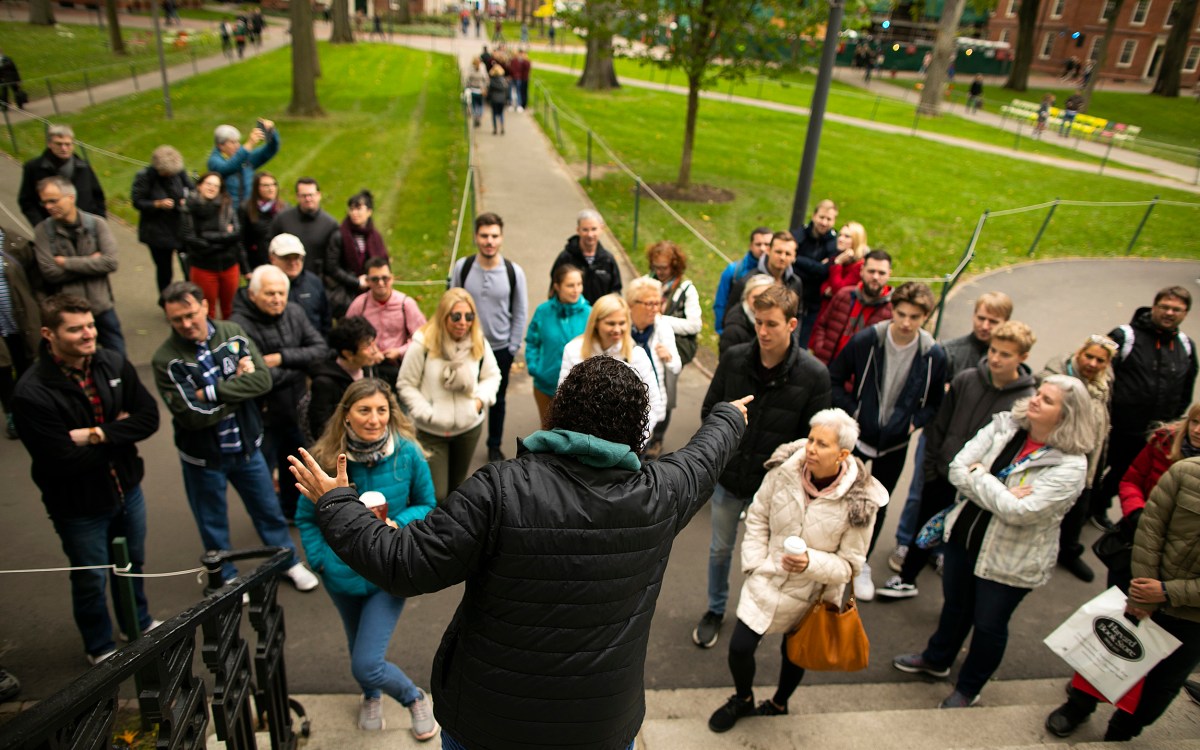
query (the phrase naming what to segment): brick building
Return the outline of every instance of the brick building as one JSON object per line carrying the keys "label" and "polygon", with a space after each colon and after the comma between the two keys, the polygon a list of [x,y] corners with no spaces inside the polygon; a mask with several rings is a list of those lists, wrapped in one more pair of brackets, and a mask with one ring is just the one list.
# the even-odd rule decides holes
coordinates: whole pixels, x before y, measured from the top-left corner
{"label": "brick building", "polygon": [[[1119,14],[1103,70],[1098,72],[1104,81],[1151,81],[1156,78],[1169,33],[1175,20],[1175,10],[1178,0],[1125,0]],[[1061,74],[1066,60],[1074,54],[1081,60],[1095,59],[1113,3],[1109,0],[1041,0],[1032,65],[1034,71],[1050,74]],[[1000,0],[988,23],[988,39],[1016,44],[1018,35],[1018,0]],[[1197,84],[1200,73],[1200,12],[1191,31],[1182,71],[1182,90],[1188,90]]]}

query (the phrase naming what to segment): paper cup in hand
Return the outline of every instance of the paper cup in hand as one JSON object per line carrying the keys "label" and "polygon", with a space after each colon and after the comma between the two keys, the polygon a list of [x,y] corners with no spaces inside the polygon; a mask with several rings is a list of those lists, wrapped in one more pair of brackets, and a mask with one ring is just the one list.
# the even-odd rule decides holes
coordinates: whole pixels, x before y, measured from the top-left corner
{"label": "paper cup in hand", "polygon": [[360,499],[375,515],[380,520],[386,522],[388,515],[388,509],[387,500],[383,493],[376,491],[368,491],[361,494]]}
{"label": "paper cup in hand", "polygon": [[805,541],[798,536],[789,536],[784,541],[784,551],[790,555],[803,555],[807,550],[807,545]]}

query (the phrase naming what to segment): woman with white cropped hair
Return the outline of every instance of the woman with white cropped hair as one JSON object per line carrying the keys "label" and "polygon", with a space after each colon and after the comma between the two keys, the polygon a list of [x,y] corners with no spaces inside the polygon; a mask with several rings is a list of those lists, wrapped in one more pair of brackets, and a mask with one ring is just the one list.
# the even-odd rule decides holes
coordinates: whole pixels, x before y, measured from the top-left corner
{"label": "woman with white cropped hair", "polygon": [[1095,418],[1087,389],[1076,377],[1053,374],[1044,379],[1033,397],[1016,402],[1011,411],[998,413],[962,449],[949,464],[949,480],[959,491],[959,502],[946,513],[944,524],[943,606],[937,629],[923,652],[897,656],[892,663],[897,670],[946,678],[968,635],[975,631],[952,693],[941,704],[940,708],[964,708],[977,702],[982,689],[1000,665],[1007,644],[1008,622],[1026,594],[1047,582],[1056,563],[1060,524],[1085,486],[1088,454],[1096,441]]}
{"label": "woman with white cropped hair", "polygon": [[[130,195],[132,204],[139,211],[138,240],[149,247],[156,270],[157,289],[161,292],[172,280],[172,258],[182,247],[182,217],[183,205],[189,193],[195,189],[195,184],[185,170],[182,154],[170,145],[161,145],[153,150],[150,164],[135,175]],[[181,270],[186,278],[187,272],[184,256],[180,253]]]}
{"label": "woman with white cropped hair", "polygon": [[[682,366],[672,327],[665,323],[659,311],[661,306],[662,285],[656,278],[638,277],[632,280],[624,291],[625,298],[630,308],[630,332],[635,344],[646,352],[654,368],[659,392],[663,404],[667,403],[667,378],[678,376]],[[654,440],[645,450],[646,457],[655,459],[662,451],[662,441]]]}
{"label": "woman with white cropped hair", "polygon": [[[754,706],[752,687],[755,674],[754,652],[765,634],[791,632],[817,599],[840,603],[844,589],[864,564],[877,510],[888,503],[888,491],[867,472],[862,461],[851,454],[859,435],[859,426],[844,410],[835,408],[819,411],[811,418],[809,437],[780,446],[766,464],[770,469],[746,513],[746,529],[742,546],[742,567],[746,577],[738,603],[736,625],[730,640],[728,661],[737,692],[708,719],[713,732],[727,732],[741,717],[787,715],[787,703],[806,671],[789,661],[786,652],[786,637],[781,638],[782,663],[775,696]],[[806,544],[808,550],[798,555],[785,553],[784,539],[798,535]]]}

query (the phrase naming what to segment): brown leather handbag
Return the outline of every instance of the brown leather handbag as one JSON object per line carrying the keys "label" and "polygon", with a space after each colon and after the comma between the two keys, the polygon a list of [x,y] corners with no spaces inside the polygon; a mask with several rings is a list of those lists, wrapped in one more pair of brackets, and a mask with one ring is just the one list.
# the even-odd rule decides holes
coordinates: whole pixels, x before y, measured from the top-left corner
{"label": "brown leather handbag", "polygon": [[852,591],[845,606],[824,602],[823,597],[825,590],[823,586],[821,592],[795,629],[788,634],[786,648],[788,659],[794,664],[808,670],[825,671],[857,671],[867,668],[869,659],[869,642],[860,618]]}

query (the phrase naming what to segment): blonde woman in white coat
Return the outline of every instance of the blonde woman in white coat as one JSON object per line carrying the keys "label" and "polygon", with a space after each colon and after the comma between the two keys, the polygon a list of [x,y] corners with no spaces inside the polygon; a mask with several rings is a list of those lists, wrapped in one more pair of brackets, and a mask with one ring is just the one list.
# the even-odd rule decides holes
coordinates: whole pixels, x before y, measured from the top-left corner
{"label": "blonde woman in white coat", "polygon": [[[664,405],[668,402],[668,378],[679,376],[682,366],[673,331],[669,323],[659,311],[661,306],[662,284],[656,279],[648,277],[637,277],[630,281],[623,292],[630,308],[631,334],[635,344],[645,350],[653,365],[660,396]],[[645,458],[656,458],[661,454],[662,443],[657,434],[645,450]]]}
{"label": "blonde woman in white coat", "polygon": [[[630,331],[631,319],[629,306],[620,295],[613,293],[598,298],[594,304],[584,333],[570,341],[564,348],[559,378],[559,384],[576,364],[593,356],[604,355],[618,359],[629,365],[638,375],[647,388],[649,397],[649,418],[645,434],[648,438],[657,422],[665,415],[665,403],[662,399],[654,367],[644,349],[634,344]],[[630,446],[636,452],[640,447]]]}
{"label": "blonde woman in white coat", "polygon": [[1083,489],[1087,474],[1087,456],[1097,438],[1090,395],[1078,378],[1054,374],[1044,379],[1035,395],[1015,403],[1011,412],[1000,412],[969,441],[949,465],[949,480],[960,492],[959,501],[946,516],[944,537],[943,606],[937,629],[923,652],[898,656],[892,663],[900,671],[945,678],[971,630],[975,630],[953,692],[941,703],[941,708],[963,708],[977,703],[980,692],[1001,663],[1007,642],[1009,619],[1026,594],[1047,582],[1056,563],[1060,523]]}
{"label": "blonde woman in white coat", "polygon": [[[888,492],[851,453],[860,433],[857,423],[841,409],[820,410],[811,418],[809,438],[780,446],[766,464],[770,469],[747,511],[741,563],[746,577],[737,606],[738,620],[730,640],[728,661],[737,692],[709,718],[711,731],[724,733],[745,715],[773,716],[787,714],[787,701],[804,676],[804,670],[787,660],[785,639],[781,638],[782,663],[778,687],[773,697],[754,706],[752,687],[755,673],[754,651],[765,634],[790,632],[819,597],[839,604],[845,587],[863,567],[877,511],[888,503]],[[798,556],[784,553],[784,540],[793,534],[805,540],[808,550]]]}
{"label": "blonde woman in white coat", "polygon": [[401,366],[397,382],[399,396],[418,431],[418,439],[429,455],[428,461],[433,477],[436,498],[439,503],[466,478],[481,432],[487,408],[495,402],[501,376],[494,354],[484,338],[475,303],[471,295],[461,287],[445,291],[434,316],[415,334]]}

